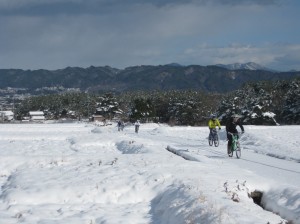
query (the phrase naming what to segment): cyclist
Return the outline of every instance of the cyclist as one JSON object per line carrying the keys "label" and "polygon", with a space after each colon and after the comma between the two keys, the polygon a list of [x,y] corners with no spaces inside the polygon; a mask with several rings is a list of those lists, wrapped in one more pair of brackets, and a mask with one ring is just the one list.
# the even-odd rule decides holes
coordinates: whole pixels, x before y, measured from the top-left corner
{"label": "cyclist", "polygon": [[239,126],[243,134],[244,132],[244,128],[241,122],[241,119],[240,119],[242,116],[236,114],[232,115],[230,119],[227,121],[226,126],[227,138],[228,142],[227,149],[229,153],[231,151],[232,137],[233,136],[228,133],[229,132],[234,134],[238,134],[237,127],[236,129],[237,125]]}
{"label": "cyclist", "polygon": [[212,134],[212,131],[214,128],[215,130],[218,125],[220,131],[221,127],[220,123],[215,114],[212,114],[210,120],[208,121],[208,125],[210,132],[209,136],[213,135]]}

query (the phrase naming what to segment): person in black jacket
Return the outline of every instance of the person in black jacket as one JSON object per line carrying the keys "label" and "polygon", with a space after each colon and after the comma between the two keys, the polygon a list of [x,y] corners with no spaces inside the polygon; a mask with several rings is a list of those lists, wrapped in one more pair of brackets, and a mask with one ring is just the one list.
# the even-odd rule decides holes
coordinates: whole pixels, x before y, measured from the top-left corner
{"label": "person in black jacket", "polygon": [[242,116],[234,114],[236,115],[232,115],[232,117],[228,120],[226,124],[226,128],[228,143],[227,148],[228,152],[230,151],[232,142],[232,135],[227,132],[229,132],[234,134],[238,134],[237,126],[239,126],[243,134],[244,132],[244,128],[241,122],[241,117]]}

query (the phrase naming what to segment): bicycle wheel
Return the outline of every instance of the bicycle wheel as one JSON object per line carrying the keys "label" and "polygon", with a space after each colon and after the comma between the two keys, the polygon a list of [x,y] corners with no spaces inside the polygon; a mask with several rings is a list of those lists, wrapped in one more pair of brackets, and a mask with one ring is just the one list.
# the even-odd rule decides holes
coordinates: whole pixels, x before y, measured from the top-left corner
{"label": "bicycle wheel", "polygon": [[233,151],[231,146],[229,149],[227,145],[227,152],[229,157],[232,157],[233,155]]}
{"label": "bicycle wheel", "polygon": [[209,135],[208,140],[210,146],[214,145],[213,144],[213,139],[211,135]]}
{"label": "bicycle wheel", "polygon": [[218,147],[219,145],[219,139],[217,134],[214,138],[214,143],[215,147]]}
{"label": "bicycle wheel", "polygon": [[239,142],[237,144],[236,152],[236,156],[237,158],[241,158],[241,150]]}

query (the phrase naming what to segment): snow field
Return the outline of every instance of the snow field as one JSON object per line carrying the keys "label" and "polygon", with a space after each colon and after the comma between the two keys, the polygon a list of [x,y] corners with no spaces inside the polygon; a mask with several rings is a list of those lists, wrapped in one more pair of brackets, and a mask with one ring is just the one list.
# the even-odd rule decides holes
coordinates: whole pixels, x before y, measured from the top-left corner
{"label": "snow field", "polygon": [[[220,133],[221,142],[220,147],[209,147],[207,141],[208,129],[203,127],[171,127],[155,124],[142,125],[138,134],[134,133],[133,126],[126,127],[123,132],[118,132],[116,126],[97,127],[91,124],[78,123],[74,124],[34,124],[0,125],[0,182],[1,186],[0,197],[0,223],[89,223],[144,223],[164,224],[201,223],[279,223],[287,219],[299,223],[300,192],[299,181],[295,180],[291,185],[280,182],[280,178],[271,174],[278,171],[278,167],[270,170],[266,173],[256,169],[257,165],[246,160],[228,159],[225,150],[225,133],[223,128]],[[284,145],[279,141],[267,140],[265,127],[249,126],[241,139],[246,159],[255,161],[257,155],[263,157],[265,162],[276,160],[277,166],[282,164],[286,170],[280,170],[289,174],[289,170],[297,171],[299,164],[295,162],[300,154],[295,142],[288,144],[289,157],[279,160],[279,156],[268,156],[271,147],[276,143],[278,150],[271,149],[274,155],[284,154]],[[284,217],[264,210],[253,202],[247,195],[256,189],[264,191],[263,201],[265,205]],[[276,139],[276,135],[291,135],[300,131],[296,125],[289,129],[277,132],[274,128],[272,139]],[[300,174],[294,173],[289,178],[295,178]],[[182,159],[183,155],[187,155],[190,160]],[[265,144],[261,144],[261,139],[265,140]],[[176,154],[165,149],[172,149]]]}

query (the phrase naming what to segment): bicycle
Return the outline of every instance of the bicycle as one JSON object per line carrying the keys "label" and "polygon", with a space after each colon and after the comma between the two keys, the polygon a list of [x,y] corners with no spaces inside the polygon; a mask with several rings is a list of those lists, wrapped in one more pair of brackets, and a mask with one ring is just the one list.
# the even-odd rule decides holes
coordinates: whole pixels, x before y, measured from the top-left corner
{"label": "bicycle", "polygon": [[228,151],[228,156],[231,157],[232,157],[235,150],[236,153],[236,157],[239,158],[241,157],[241,149],[239,141],[239,133],[232,133],[228,132],[228,134],[232,135],[232,143],[230,151]]}
{"label": "bicycle", "polygon": [[218,147],[219,145],[219,137],[216,129],[214,128],[209,135],[208,142],[209,140],[209,144],[211,147],[214,143],[215,147]]}

